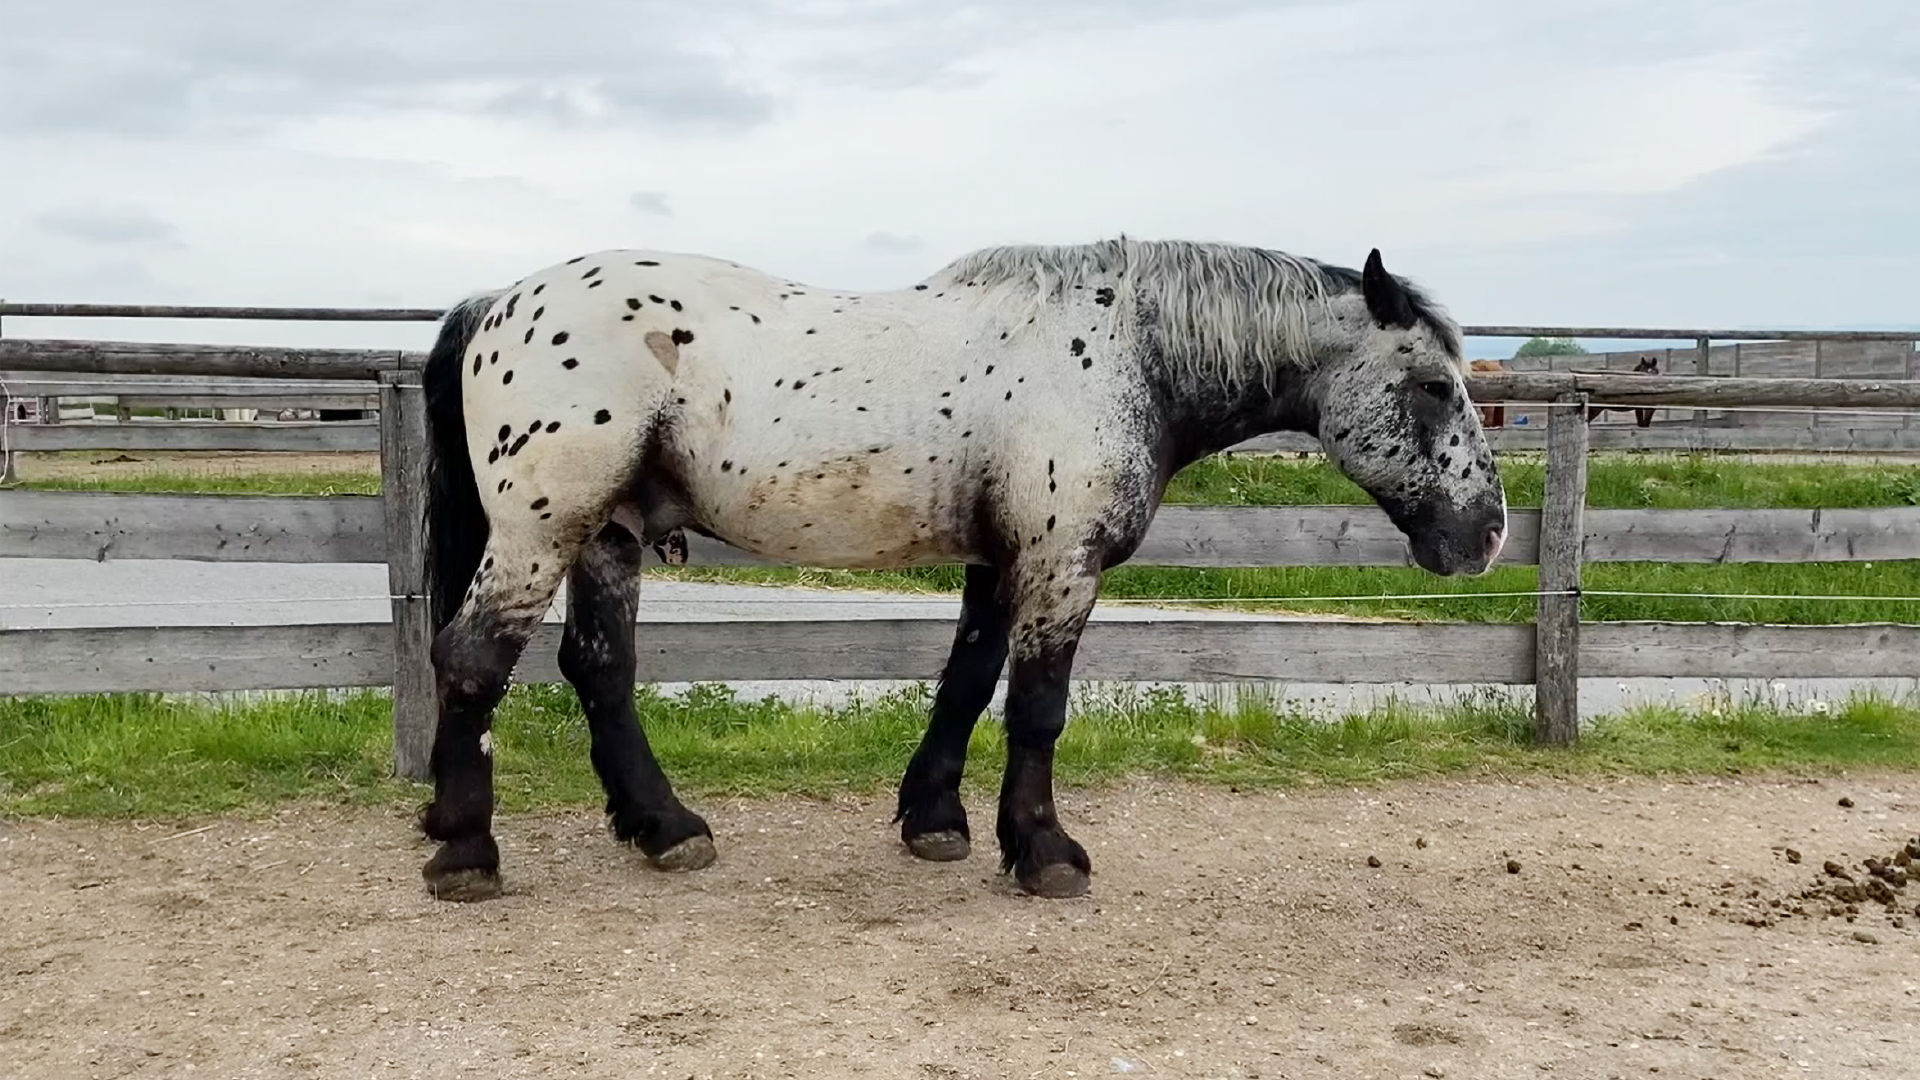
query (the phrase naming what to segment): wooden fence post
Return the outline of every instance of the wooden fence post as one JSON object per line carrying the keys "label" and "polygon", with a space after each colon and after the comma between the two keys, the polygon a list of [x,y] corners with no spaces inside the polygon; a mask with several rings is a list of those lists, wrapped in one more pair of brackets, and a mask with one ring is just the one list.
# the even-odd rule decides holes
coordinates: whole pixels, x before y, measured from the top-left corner
{"label": "wooden fence post", "polygon": [[402,779],[427,779],[437,715],[437,700],[431,654],[433,635],[430,600],[427,595],[426,460],[428,449],[425,394],[417,370],[380,373],[379,419],[382,489],[393,638],[393,728],[395,771]]}
{"label": "wooden fence post", "polygon": [[[9,438],[0,448],[0,484],[12,484],[18,481],[14,456]],[[9,389],[0,389],[0,429],[9,428],[13,423],[14,413],[17,407]],[[4,326],[0,324],[0,336],[4,336]],[[0,305],[4,305],[4,299],[0,297]]]}
{"label": "wooden fence post", "polygon": [[[1694,376],[1705,377],[1710,375],[1710,357],[1711,339],[1702,335],[1696,339],[1694,370]],[[1692,419],[1696,428],[1705,428],[1707,419],[1707,410],[1696,408],[1693,412]]]}
{"label": "wooden fence post", "polygon": [[1587,484],[1588,425],[1584,422],[1588,395],[1574,392],[1548,405],[1546,474],[1539,523],[1538,584],[1543,594],[1571,590],[1571,595],[1543,595],[1538,598],[1535,633],[1536,741],[1546,745],[1574,745],[1578,732],[1579,592],[1584,554],[1583,515]]}

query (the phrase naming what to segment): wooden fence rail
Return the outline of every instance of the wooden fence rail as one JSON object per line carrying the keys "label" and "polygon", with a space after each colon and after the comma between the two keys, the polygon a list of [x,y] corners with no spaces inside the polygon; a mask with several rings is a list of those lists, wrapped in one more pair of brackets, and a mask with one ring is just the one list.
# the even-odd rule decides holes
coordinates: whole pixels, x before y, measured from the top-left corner
{"label": "wooden fence rail", "polygon": [[[370,452],[379,449],[376,421],[240,421],[178,420],[161,422],[36,424],[16,425],[9,432],[11,449],[20,452],[81,451],[230,451],[264,453]],[[1702,427],[1678,423],[1642,429],[1629,424],[1593,425],[1588,442],[1592,450],[1839,453],[1852,452],[1920,454],[1920,429],[1872,425],[1797,424],[1764,427]],[[186,399],[152,402],[187,407],[263,407],[280,400],[307,408],[369,408],[372,404],[353,399],[323,396],[310,399],[291,394],[282,399]],[[1495,453],[1545,451],[1546,427],[1540,426],[1492,428],[1486,434]],[[1319,440],[1304,435],[1289,433],[1257,437],[1229,449],[1237,453],[1321,453]]]}
{"label": "wooden fence rail", "polygon": [[[1076,678],[1117,681],[1226,682],[1273,680],[1315,682],[1525,685],[1536,682],[1535,627],[1523,623],[1207,620],[1172,617],[1091,621],[1074,669]],[[391,686],[408,650],[392,623],[324,623],[286,625],[71,628],[0,631],[0,671],[7,671],[7,694],[73,694],[130,691],[186,692]],[[923,680],[939,670],[952,643],[954,619],[930,617],[712,621],[649,619],[643,611],[636,649],[639,679],[666,682],[753,680]],[[1604,622],[1583,625],[1578,636],[1578,670],[1588,677],[1859,678],[1912,678],[1920,627],[1905,624],[1783,625],[1720,623]],[[418,777],[430,745],[432,695],[395,692],[396,760],[400,774]],[[561,625],[548,621],[532,638],[513,677],[520,683],[557,683]]]}
{"label": "wooden fence rail", "polygon": [[[142,305],[0,302],[0,316],[86,318],[103,317],[128,318],[260,320],[267,321],[416,322],[438,321],[446,309],[425,307],[411,308],[278,306]],[[1920,331],[1879,330],[1735,329],[1542,326],[1467,324],[1461,327],[1464,337],[1545,338],[1573,338],[1619,340],[1821,341],[1920,342]]]}
{"label": "wooden fence rail", "polygon": [[[0,558],[148,559],[298,563],[382,563],[390,561],[383,496],[220,495],[0,490]],[[1920,559],[1920,506],[1807,509],[1585,509],[1579,548],[1583,562],[1741,563]],[[1381,510],[1371,504],[1272,506],[1166,505],[1158,512],[1131,565],[1239,569],[1282,566],[1412,566],[1407,541]],[[1510,512],[1510,538],[1501,558],[1502,565],[1533,565],[1537,562],[1542,511],[1517,507]],[[693,565],[743,567],[790,565],[695,535],[688,538]]]}
{"label": "wooden fence rail", "polygon": [[[1595,403],[1648,406],[1679,405],[1883,408],[1920,408],[1920,380],[1892,379],[1757,378],[1556,372],[1473,372],[1467,379],[1470,396],[1477,402],[1554,402],[1573,394],[1586,394]],[[426,354],[419,351],[274,347],[80,340],[0,339],[0,370],[154,374],[376,381],[385,373],[421,368]]]}
{"label": "wooden fence rail", "polygon": [[[418,353],[129,343],[0,341],[0,369],[378,382],[383,496],[333,498],[0,493],[0,557],[113,558],[385,562],[392,601],[389,623],[0,631],[4,693],[388,685],[394,687],[396,768],[403,776],[425,776],[432,724],[431,635],[420,597],[426,547],[420,516],[425,447]],[[1580,624],[1577,595],[1542,596],[1536,624],[1203,620],[1170,616],[1095,621],[1078,672],[1092,679],[1207,681],[1247,679],[1534,683],[1540,741],[1568,743],[1577,733],[1577,676],[1712,674],[1724,676],[1911,676],[1920,627],[1901,624],[1796,627],[1679,623]],[[1649,405],[1909,407],[1920,405],[1920,381],[1722,378],[1531,372],[1475,375],[1469,385],[1476,400],[1547,403],[1548,494],[1540,512],[1515,512],[1508,561],[1539,563],[1543,589],[1577,594],[1583,564],[1600,561],[1710,562],[1920,558],[1920,508],[1793,510],[1584,510],[1584,460],[1592,445],[1583,410],[1593,400]],[[928,678],[952,641],[947,618],[649,623],[638,645],[642,678],[661,679]],[[1409,565],[1405,541],[1375,507],[1166,507],[1134,562],[1176,566]],[[536,634],[519,677],[553,681],[557,625]],[[723,545],[695,542],[693,562],[720,565],[761,564]]]}

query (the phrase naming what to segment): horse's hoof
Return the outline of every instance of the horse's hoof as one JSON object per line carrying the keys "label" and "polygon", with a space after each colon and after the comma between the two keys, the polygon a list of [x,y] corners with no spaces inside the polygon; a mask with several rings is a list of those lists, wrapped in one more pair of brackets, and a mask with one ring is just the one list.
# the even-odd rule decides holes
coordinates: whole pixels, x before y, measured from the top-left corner
{"label": "horse's hoof", "polygon": [[717,860],[717,850],[711,838],[704,835],[697,835],[684,840],[656,856],[648,856],[649,863],[656,869],[673,872],[685,872],[703,869]]}
{"label": "horse's hoof", "polygon": [[424,874],[429,892],[436,899],[455,902],[475,902],[488,900],[500,896],[503,890],[499,872],[480,869],[462,869],[435,874],[429,871]]}
{"label": "horse's hoof", "polygon": [[939,862],[966,860],[970,853],[970,843],[967,837],[956,830],[942,830],[908,838],[906,842],[910,851],[920,859]]}
{"label": "horse's hoof", "polygon": [[1087,873],[1068,863],[1053,863],[1044,866],[1033,872],[1019,875],[1018,881],[1022,889],[1030,894],[1047,899],[1065,899],[1085,895],[1090,889],[1090,878]]}

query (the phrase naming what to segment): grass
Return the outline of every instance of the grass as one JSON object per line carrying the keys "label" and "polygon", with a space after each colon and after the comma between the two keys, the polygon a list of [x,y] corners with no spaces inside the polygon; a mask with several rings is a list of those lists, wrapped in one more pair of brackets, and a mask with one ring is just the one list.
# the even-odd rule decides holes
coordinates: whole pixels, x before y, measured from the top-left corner
{"label": "grass", "polygon": [[[1675,597],[1582,597],[1582,618],[1589,620],[1733,621],[1814,624],[1920,620],[1920,603],[1897,600],[1734,600],[1689,598],[1701,593],[1920,597],[1920,561],[1783,564],[1592,564],[1585,570],[1585,589],[1683,594]],[[1533,566],[1508,566],[1471,580],[1442,579],[1413,568],[1299,567],[1223,570],[1122,566],[1104,576],[1103,598],[1191,600],[1251,609],[1467,621],[1531,621],[1535,600],[1485,594],[1534,590],[1538,580]],[[1840,460],[1816,463],[1756,461],[1727,455],[1618,455],[1595,456],[1588,465],[1590,507],[1872,507],[1920,504],[1920,470],[1908,465]],[[1177,475],[1167,493],[1168,504],[1368,504],[1370,497],[1318,457],[1253,456],[1205,459]],[[374,494],[379,476],[368,473],[190,475],[158,472],[125,479],[30,482],[28,486],[77,490],[200,491],[228,493]],[[678,580],[935,592],[958,591],[962,576],[958,566],[876,571],[693,567],[651,571]],[[1503,454],[1500,466],[1511,506],[1538,506],[1544,470],[1539,454]],[[1295,599],[1320,596],[1375,596],[1398,594],[1444,594],[1441,598],[1397,601]]]}
{"label": "grass", "polygon": [[[1165,689],[1129,691],[1079,706],[1059,745],[1056,774],[1061,785],[1101,785],[1140,775],[1258,788],[1472,775],[1687,775],[1785,771],[1806,774],[1856,767],[1912,768],[1920,758],[1920,706],[1881,697],[1857,696],[1814,715],[1788,704],[1748,702],[1706,711],[1650,705],[1596,721],[1572,751],[1529,746],[1531,713],[1525,697],[1488,692],[1447,708],[1390,705],[1328,721],[1263,694],[1212,701]],[[135,695],[0,700],[0,816],[180,818],[209,813],[255,814],[294,799],[346,805],[411,806],[426,797],[426,787],[390,778],[390,700],[383,691],[335,695],[307,694],[225,703]],[[645,688],[636,698],[650,739],[675,785],[694,801],[730,795],[890,792],[924,727],[928,692],[921,686],[835,709],[739,699],[722,687],[697,687],[683,696],[663,697]],[[587,809],[603,799],[588,759],[584,722],[569,688],[521,685],[502,704],[495,727],[497,793],[503,810]],[[1004,751],[1002,728],[982,722],[970,747],[967,794],[976,804],[993,796]]]}
{"label": "grass", "polygon": [[[1774,507],[1795,508],[1901,506],[1920,504],[1920,469],[1911,465],[1841,460],[1814,463],[1762,461],[1702,453],[1687,455],[1614,454],[1594,456],[1589,462],[1588,506],[1596,507]],[[1372,500],[1318,456],[1298,458],[1267,456],[1209,457],[1176,475],[1166,494],[1167,503],[1257,505],[1320,504],[1364,505]],[[378,473],[359,471],[304,473],[230,470],[212,462],[205,468],[185,469],[181,460],[167,460],[151,471],[104,479],[29,479],[21,486],[47,490],[301,494],[378,494]],[[1512,452],[1501,455],[1499,465],[1510,506],[1538,507],[1545,471],[1539,454]]]}

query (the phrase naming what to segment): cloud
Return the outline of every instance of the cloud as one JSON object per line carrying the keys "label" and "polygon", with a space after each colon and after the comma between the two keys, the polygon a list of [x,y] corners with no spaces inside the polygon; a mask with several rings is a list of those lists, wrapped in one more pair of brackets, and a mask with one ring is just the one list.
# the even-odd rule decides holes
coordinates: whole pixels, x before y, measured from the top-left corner
{"label": "cloud", "polygon": [[877,231],[868,234],[861,243],[869,250],[890,254],[901,254],[918,252],[925,247],[925,243],[920,237],[903,235],[882,231]]}
{"label": "cloud", "polygon": [[671,217],[672,212],[664,192],[648,190],[631,192],[627,205],[636,210],[647,214]]}
{"label": "cloud", "polygon": [[164,12],[141,0],[104,0],[83,12],[47,6],[20,13],[0,67],[0,124],[17,130],[106,132],[160,136],[183,132],[252,132],[290,119],[417,108],[523,116],[550,123],[597,127],[655,124],[735,129],[765,122],[774,114],[772,96],[733,77],[722,59],[704,50],[682,4],[556,4],[533,16],[525,5],[495,0],[399,6],[355,0],[321,6],[285,3],[224,3]]}
{"label": "cloud", "polygon": [[[1920,31],[1903,0],[1838,0],[1846,14],[1793,0],[1604,0],[1546,5],[1515,0],[980,0],[963,5],[831,0],[574,0],[538,11],[500,0],[296,4],[288,0],[210,0],[186,7],[100,0],[12,12],[0,50],[0,140],[27,168],[0,170],[0,295],[140,301],[439,304],[590,249],[636,242],[715,255],[837,288],[892,287],[980,244],[1129,235],[1236,239],[1357,265],[1373,245],[1469,322],[1581,321],[1833,324],[1911,321],[1920,236],[1906,187],[1920,171]],[[100,268],[136,256],[146,278]],[[236,328],[243,337],[297,332],[269,324]],[[413,333],[386,325],[351,335]]]}
{"label": "cloud", "polygon": [[38,230],[52,236],[106,245],[125,245],[182,247],[176,228],[143,208],[131,206],[87,205],[48,210],[34,216],[31,223]]}

